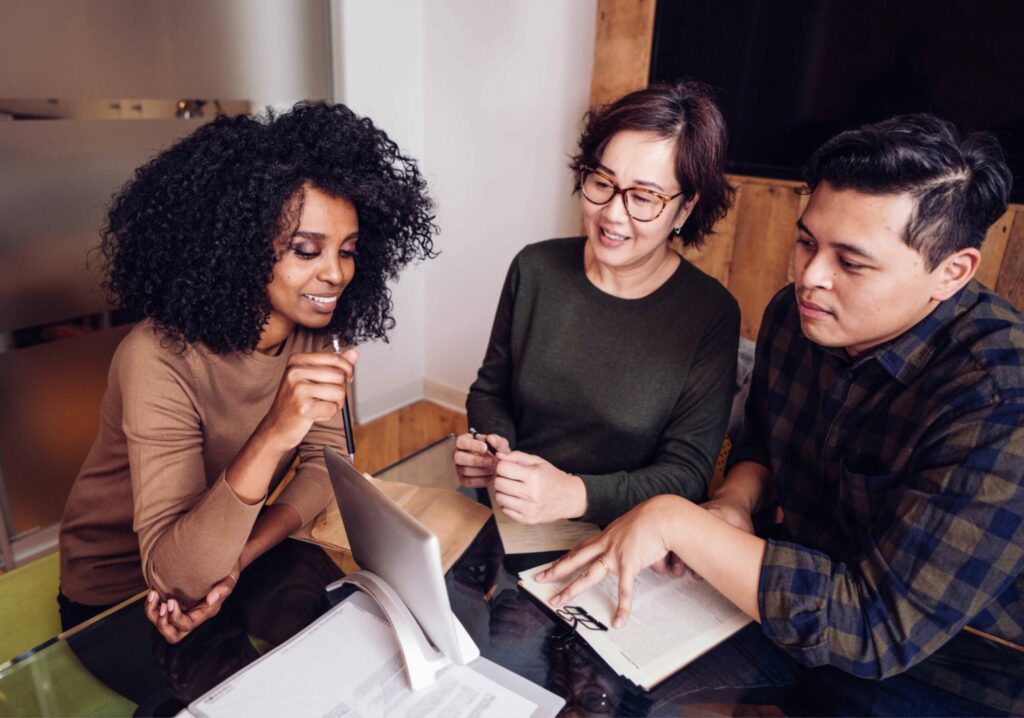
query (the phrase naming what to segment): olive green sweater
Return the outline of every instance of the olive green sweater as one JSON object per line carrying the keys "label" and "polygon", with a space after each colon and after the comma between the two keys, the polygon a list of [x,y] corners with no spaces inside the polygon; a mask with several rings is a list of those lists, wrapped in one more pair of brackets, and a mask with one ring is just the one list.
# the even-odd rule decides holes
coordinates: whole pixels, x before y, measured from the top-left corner
{"label": "olive green sweater", "polygon": [[507,274],[486,354],[467,401],[469,423],[480,431],[506,436],[515,449],[540,456],[563,470],[580,476],[586,485],[588,505],[584,520],[605,524],[650,497],[668,492],[697,500],[704,496],[724,435],[735,377],[739,320],[738,304],[724,287],[684,260],[664,285],[641,299],[619,299],[598,289],[586,277],[583,264],[584,238],[555,239],[527,246],[514,259]]}

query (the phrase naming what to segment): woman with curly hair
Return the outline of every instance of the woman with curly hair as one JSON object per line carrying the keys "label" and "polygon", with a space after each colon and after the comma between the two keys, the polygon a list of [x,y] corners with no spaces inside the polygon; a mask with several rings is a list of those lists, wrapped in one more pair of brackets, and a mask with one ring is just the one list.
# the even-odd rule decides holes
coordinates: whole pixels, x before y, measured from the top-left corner
{"label": "woman with curly hair", "polygon": [[[342,105],[300,103],[287,113],[264,120],[245,116],[215,119],[140,168],[112,202],[100,249],[106,261],[106,288],[112,300],[143,319],[119,345],[111,363],[98,436],[71,490],[61,528],[61,616],[66,628],[150,586],[147,613],[171,641],[214,612],[249,563],[315,517],[332,495],[322,456],[325,444],[344,452],[345,438],[339,415],[358,355],[352,349],[336,355],[330,348],[332,334],[350,340],[383,338],[394,324],[388,284],[411,259],[433,257],[431,203],[416,165],[380,130]],[[298,455],[297,472],[272,506],[262,506]]]}
{"label": "woman with curly hair", "polygon": [[512,262],[501,296],[487,351],[467,402],[469,423],[482,433],[459,436],[454,458],[464,485],[493,485],[496,502],[508,517],[529,524],[576,517],[604,525],[651,496],[672,492],[695,500],[705,493],[726,428],[735,374],[739,321],[738,305],[726,289],[682,258],[670,243],[677,238],[685,246],[698,246],[728,209],[732,193],[724,175],[725,129],[721,114],[705,88],[695,82],[651,86],[589,113],[573,164],[586,236],[540,242],[525,247]]}

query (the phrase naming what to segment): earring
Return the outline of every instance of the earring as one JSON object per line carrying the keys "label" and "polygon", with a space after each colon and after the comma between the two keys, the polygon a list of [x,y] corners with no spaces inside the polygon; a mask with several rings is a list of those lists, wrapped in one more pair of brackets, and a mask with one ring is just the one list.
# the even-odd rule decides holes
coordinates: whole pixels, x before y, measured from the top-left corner
{"label": "earring", "polygon": [[682,230],[682,226],[673,229],[672,232],[677,237],[681,236]]}

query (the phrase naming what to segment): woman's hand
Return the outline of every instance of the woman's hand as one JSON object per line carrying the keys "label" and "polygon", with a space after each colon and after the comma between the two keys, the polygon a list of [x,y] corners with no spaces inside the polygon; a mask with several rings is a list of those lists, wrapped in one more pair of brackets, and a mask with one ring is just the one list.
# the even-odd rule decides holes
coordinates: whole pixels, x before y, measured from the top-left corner
{"label": "woman's hand", "polygon": [[314,422],[328,420],[337,414],[343,406],[348,385],[352,380],[359,353],[351,348],[340,355],[326,352],[291,355],[272,406],[255,432],[282,453],[297,447],[309,431]]}
{"label": "woman's hand", "polygon": [[482,440],[469,433],[458,435],[453,458],[460,481],[463,486],[474,488],[489,486],[494,481],[497,459],[493,453],[488,450],[488,446],[501,453],[510,453],[510,447],[507,439],[496,434],[482,436]]}
{"label": "woman's hand", "polygon": [[183,610],[179,602],[175,599],[161,601],[158,593],[154,589],[148,592],[144,608],[146,616],[168,643],[176,645],[200,625],[218,614],[224,602],[234,589],[240,574],[240,563],[237,563],[231,573],[212,587],[204,600],[187,611]]}
{"label": "woman's hand", "polygon": [[565,518],[578,518],[586,512],[587,504],[586,487],[580,478],[559,469],[540,457],[516,451],[507,454],[499,453],[494,482],[495,500],[503,512],[511,518],[525,524],[539,524]]}
{"label": "woman's hand", "polygon": [[557,608],[594,586],[611,573],[618,574],[618,605],[613,618],[613,627],[620,628],[626,621],[631,611],[635,578],[641,570],[666,559],[670,551],[669,535],[675,522],[679,521],[681,511],[690,501],[674,495],[661,495],[642,503],[609,525],[602,533],[583,542],[536,577],[539,582],[555,581],[572,575],[581,569],[581,573],[550,600],[550,604]]}

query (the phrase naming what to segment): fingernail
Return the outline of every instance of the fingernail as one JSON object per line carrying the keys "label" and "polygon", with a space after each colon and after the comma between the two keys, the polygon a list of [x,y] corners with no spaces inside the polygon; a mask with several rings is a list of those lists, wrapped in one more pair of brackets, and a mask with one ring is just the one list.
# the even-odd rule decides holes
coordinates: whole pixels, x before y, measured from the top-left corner
{"label": "fingernail", "polygon": [[167,609],[167,605],[165,604],[161,604],[160,607],[159,611],[159,615],[162,617],[166,615]]}
{"label": "fingernail", "polygon": [[214,592],[209,595],[208,601],[208,605],[212,605],[217,602],[220,598],[220,592]]}
{"label": "fingernail", "polygon": [[176,601],[172,599],[172,600],[168,601],[168,610],[171,612],[176,612],[178,607]]}
{"label": "fingernail", "polygon": [[150,591],[147,597],[147,603],[151,604],[155,602],[157,599],[157,593],[154,591]]}
{"label": "fingernail", "polygon": [[613,621],[612,626],[617,629],[621,627],[624,621],[621,617],[616,617]]}

